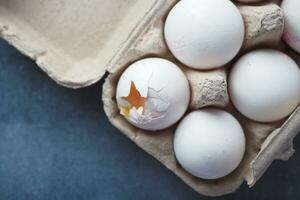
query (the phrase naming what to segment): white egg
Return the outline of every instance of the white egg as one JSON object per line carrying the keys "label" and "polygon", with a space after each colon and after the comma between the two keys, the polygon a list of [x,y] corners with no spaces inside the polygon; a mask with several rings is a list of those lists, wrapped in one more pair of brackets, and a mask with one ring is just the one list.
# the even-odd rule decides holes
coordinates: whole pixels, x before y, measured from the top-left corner
{"label": "white egg", "polygon": [[173,55],[181,62],[190,67],[200,69],[210,69],[222,66],[232,60],[238,53],[242,45],[244,37],[244,24],[242,16],[236,6],[230,0],[184,0],[178,2],[170,12],[165,23],[165,38],[168,46]]}
{"label": "white egg", "polygon": [[292,48],[299,53],[300,53],[300,22],[299,24],[300,18],[300,1],[298,0],[283,0],[282,4],[282,8],[284,12],[285,18],[285,26],[284,37],[283,37],[286,43]]}
{"label": "white egg", "polygon": [[300,70],[296,63],[288,56],[278,51],[264,49],[262,50],[257,50],[249,53],[240,58],[234,66],[231,72],[229,80],[229,90],[232,101],[234,105],[242,114],[251,119],[262,122],[271,122],[276,121],[288,116],[300,103]]}
{"label": "white egg", "polygon": [[157,130],[164,129],[174,124],[183,116],[187,109],[190,101],[190,90],[188,81],[185,75],[178,66],[167,60],[158,58],[147,58],[136,62],[129,66],[121,76],[117,86],[116,98],[121,114],[133,125],[142,129],[149,130]]}
{"label": "white egg", "polygon": [[226,176],[235,170],[241,162],[245,152],[245,147],[246,145],[244,132],[238,121],[230,114],[222,110],[211,108],[201,110],[192,112],[184,118],[177,128],[174,139],[174,149],[177,160],[186,171],[195,176],[204,179],[217,179]]}

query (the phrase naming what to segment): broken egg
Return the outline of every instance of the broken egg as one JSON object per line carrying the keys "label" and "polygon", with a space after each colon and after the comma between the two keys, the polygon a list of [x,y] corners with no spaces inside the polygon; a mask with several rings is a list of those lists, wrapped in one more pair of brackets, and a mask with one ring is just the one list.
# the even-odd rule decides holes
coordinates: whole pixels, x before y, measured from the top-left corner
{"label": "broken egg", "polygon": [[184,64],[190,67],[198,69],[210,69],[220,67],[226,64],[236,56],[242,46],[245,30],[242,16],[238,9],[231,1],[227,0],[184,0],[178,2],[170,12],[165,23],[164,33],[167,44],[170,50],[175,57]]}
{"label": "broken egg", "polygon": [[229,83],[229,91],[232,102],[237,109],[245,116],[253,120],[261,122],[273,122],[285,118],[296,109],[300,102],[300,70],[297,64],[290,57],[283,53],[275,50],[263,49],[253,51],[241,57],[234,66],[230,74]]}
{"label": "broken egg", "polygon": [[116,98],[120,112],[130,123],[139,128],[152,131],[164,129],[174,124],[183,116],[187,109],[190,101],[190,90],[188,81],[185,75],[179,67],[173,63],[167,60],[159,58],[147,58],[138,61],[129,66],[120,77],[117,87]]}
{"label": "broken egg", "polygon": [[174,149],[177,160],[186,171],[199,178],[206,179],[217,179],[225,176],[229,174],[238,167],[244,155],[246,145],[244,132],[239,122],[229,113],[219,109],[211,108],[208,108],[197,111],[195,111],[186,116],[179,125],[175,133],[174,142]]}

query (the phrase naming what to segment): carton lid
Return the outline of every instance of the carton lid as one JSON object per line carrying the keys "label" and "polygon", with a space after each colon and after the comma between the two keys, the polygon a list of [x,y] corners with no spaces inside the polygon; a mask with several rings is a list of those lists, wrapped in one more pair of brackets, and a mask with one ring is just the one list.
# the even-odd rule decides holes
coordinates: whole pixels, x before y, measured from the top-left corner
{"label": "carton lid", "polygon": [[53,79],[61,85],[72,88],[78,88],[88,86],[98,81],[105,73],[109,62],[115,53],[135,34],[135,28],[142,24],[145,16],[153,9],[159,6],[164,0],[147,0],[143,1],[135,0],[91,0],[87,1],[71,0],[32,0],[28,1],[18,0],[5,0],[0,2],[0,35],[24,54],[35,60],[38,65]]}

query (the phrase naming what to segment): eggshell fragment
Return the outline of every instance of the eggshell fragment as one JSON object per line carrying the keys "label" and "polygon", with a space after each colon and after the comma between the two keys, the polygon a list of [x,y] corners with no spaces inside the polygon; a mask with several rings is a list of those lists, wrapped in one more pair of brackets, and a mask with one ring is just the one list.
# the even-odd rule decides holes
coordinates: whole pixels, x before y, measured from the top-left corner
{"label": "eggshell fragment", "polygon": [[288,116],[300,103],[300,70],[297,64],[288,56],[278,51],[272,50],[265,49],[261,50],[257,50],[249,53],[240,58],[234,66],[230,74],[229,83],[229,90],[232,102],[237,109],[244,115],[250,119],[262,122],[271,122],[276,121]]}
{"label": "eggshell fragment", "polygon": [[173,55],[184,64],[193,68],[200,69],[210,69],[222,66],[224,65],[233,59],[239,51],[242,45],[244,37],[244,25],[242,17],[236,6],[231,1],[225,0],[187,0],[183,1],[179,1],[170,12],[166,20],[164,29],[166,42]]}
{"label": "eggshell fragment", "polygon": [[245,149],[245,137],[243,129],[237,120],[230,114],[222,110],[211,108],[198,111],[195,111],[186,116],[179,125],[176,131],[174,141],[174,149],[176,157],[182,167],[194,176],[204,179],[217,179],[226,176],[236,169],[240,163],[244,155]]}
{"label": "eggshell fragment", "polygon": [[283,12],[284,10],[286,25],[285,23],[284,38],[285,42],[293,49],[299,53],[300,53],[300,27],[299,23],[300,17],[300,1],[298,0],[285,0],[282,2],[282,6]]}
{"label": "eggshell fragment", "polygon": [[122,75],[119,80],[117,88],[117,95],[116,97],[121,114],[133,125],[142,129],[151,130],[158,130],[166,128],[177,122],[184,114],[189,104],[190,96],[190,88],[185,74],[174,64],[168,60],[157,58],[147,58],[133,63]]}

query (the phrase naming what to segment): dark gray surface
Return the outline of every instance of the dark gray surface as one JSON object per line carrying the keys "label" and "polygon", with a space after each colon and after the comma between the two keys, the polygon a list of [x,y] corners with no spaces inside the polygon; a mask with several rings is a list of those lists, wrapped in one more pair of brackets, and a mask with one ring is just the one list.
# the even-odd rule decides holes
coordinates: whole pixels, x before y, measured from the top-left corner
{"label": "dark gray surface", "polygon": [[[59,86],[51,80],[29,59],[25,57],[4,42],[0,40],[0,200],[44,199],[48,200],[74,200],[78,199],[91,200],[101,199],[105,200],[122,199],[175,199],[210,199],[196,193],[154,159],[137,147],[109,123],[103,111],[101,101],[101,90],[102,82],[88,88],[75,91]],[[250,189],[244,184],[240,190],[234,194],[216,199],[233,200],[250,200],[300,199],[300,172],[299,168],[300,160],[300,154],[296,153],[293,159],[288,162],[275,162],[254,189]],[[300,150],[300,142],[298,138],[295,142],[295,148]]]}

